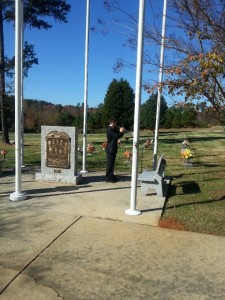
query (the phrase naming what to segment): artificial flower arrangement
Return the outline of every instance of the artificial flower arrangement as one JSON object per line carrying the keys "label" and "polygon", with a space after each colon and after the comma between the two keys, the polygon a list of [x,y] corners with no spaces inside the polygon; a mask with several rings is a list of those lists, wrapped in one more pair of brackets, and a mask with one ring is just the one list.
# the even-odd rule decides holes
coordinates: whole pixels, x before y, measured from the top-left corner
{"label": "artificial flower arrangement", "polygon": [[189,144],[190,145],[188,140],[184,140],[182,143],[181,156],[186,159],[189,160],[189,159],[194,157],[194,152],[190,150],[192,149],[189,148]]}
{"label": "artificial flower arrangement", "polygon": [[103,142],[101,146],[103,151],[104,150],[105,150],[107,146],[108,142],[109,141],[104,141],[106,142]]}
{"label": "artificial flower arrangement", "polygon": [[[101,144],[102,150],[105,150],[108,144],[108,141],[106,141]],[[117,141],[118,146],[120,146],[121,142],[121,141],[119,138]]]}
{"label": "artificial flower arrangement", "polygon": [[1,153],[3,156],[3,157],[5,161],[5,157],[7,153],[6,149],[1,149]]}
{"label": "artificial flower arrangement", "polygon": [[130,161],[130,159],[132,156],[132,152],[126,149],[124,153],[123,154],[126,158],[127,156],[127,161]]}
{"label": "artificial flower arrangement", "polygon": [[88,153],[92,153],[95,149],[96,148],[92,145],[94,144],[88,144],[87,147],[87,151]]}
{"label": "artificial flower arrangement", "polygon": [[181,152],[182,158],[184,158],[188,160],[189,159],[193,157],[194,157],[194,153],[188,148],[184,149],[182,149]]}

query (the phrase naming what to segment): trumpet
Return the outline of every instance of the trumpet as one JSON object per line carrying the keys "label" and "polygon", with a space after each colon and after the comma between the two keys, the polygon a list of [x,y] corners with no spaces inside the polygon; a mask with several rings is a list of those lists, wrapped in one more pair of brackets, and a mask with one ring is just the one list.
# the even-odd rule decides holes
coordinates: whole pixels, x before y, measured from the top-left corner
{"label": "trumpet", "polygon": [[128,133],[133,134],[133,132],[128,130],[123,127],[116,126],[118,127],[116,128],[120,131],[121,128],[125,129],[123,130],[123,134],[130,134]]}

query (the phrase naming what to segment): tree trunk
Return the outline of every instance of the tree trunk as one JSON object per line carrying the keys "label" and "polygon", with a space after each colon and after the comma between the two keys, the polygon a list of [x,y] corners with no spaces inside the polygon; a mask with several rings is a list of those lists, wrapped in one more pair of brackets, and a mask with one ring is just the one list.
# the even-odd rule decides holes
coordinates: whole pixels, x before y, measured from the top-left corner
{"label": "tree trunk", "polygon": [[9,143],[9,135],[7,126],[6,122],[5,103],[6,99],[5,94],[5,71],[4,52],[4,39],[3,26],[2,7],[2,0],[0,3],[0,111],[1,117],[2,135],[2,139],[4,143]]}

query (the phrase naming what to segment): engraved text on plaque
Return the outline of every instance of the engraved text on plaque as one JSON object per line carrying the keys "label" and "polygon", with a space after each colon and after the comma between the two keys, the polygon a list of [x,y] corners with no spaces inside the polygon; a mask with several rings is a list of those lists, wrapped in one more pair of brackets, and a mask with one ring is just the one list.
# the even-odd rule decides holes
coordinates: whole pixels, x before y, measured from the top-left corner
{"label": "engraved text on plaque", "polygon": [[56,168],[69,169],[70,167],[70,155],[71,143],[71,139],[68,134],[64,132],[52,131],[47,134],[46,139],[46,166],[49,167]]}

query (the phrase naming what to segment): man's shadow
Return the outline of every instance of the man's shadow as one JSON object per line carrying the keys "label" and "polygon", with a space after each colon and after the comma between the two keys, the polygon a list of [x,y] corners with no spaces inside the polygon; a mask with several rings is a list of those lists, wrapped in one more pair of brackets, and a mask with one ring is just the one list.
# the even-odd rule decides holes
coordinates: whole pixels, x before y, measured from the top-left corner
{"label": "man's shadow", "polygon": [[[106,178],[105,175],[101,175],[91,176],[86,175],[86,176],[82,178],[82,185],[85,184],[95,183],[102,182],[106,182]],[[116,177],[118,180],[118,182],[127,182],[131,181],[131,176],[129,175],[116,175]]]}

